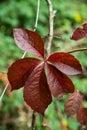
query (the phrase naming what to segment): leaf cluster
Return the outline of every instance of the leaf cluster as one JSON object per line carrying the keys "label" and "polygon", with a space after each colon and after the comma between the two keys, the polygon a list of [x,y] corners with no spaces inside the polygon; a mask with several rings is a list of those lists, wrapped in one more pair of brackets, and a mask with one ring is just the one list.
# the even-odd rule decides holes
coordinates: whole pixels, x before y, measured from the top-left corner
{"label": "leaf cluster", "polygon": [[29,52],[37,56],[39,58],[25,58],[18,60],[12,64],[10,68],[8,70],[8,79],[11,85],[12,90],[17,89],[18,89],[24,86],[24,99],[29,106],[34,110],[42,114],[43,115],[45,110],[47,107],[52,101],[52,95],[57,98],[59,99],[65,94],[74,92],[74,86],[72,82],[68,77],[67,75],[74,75],[79,74],[83,71],[79,62],[75,57],[68,53],[60,52],[58,52],[54,53],[47,57],[44,57],[44,44],[42,39],[40,35],[37,33],[30,30],[19,28],[16,29],[14,29],[14,38],[17,45],[23,50],[27,52]]}

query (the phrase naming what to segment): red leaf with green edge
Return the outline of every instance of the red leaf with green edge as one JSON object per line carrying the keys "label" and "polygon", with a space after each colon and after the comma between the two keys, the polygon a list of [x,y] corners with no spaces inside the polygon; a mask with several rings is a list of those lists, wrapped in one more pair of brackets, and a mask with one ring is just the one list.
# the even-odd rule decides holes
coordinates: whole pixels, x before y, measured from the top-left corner
{"label": "red leaf with green edge", "polygon": [[52,99],[51,95],[47,82],[44,70],[44,63],[41,64],[36,67],[28,78],[25,84],[24,91],[24,99],[29,106],[35,111],[43,115],[44,115],[44,112],[48,105],[51,103]]}
{"label": "red leaf with green edge", "polygon": [[11,65],[8,70],[7,77],[8,75],[8,79],[11,85],[11,89],[13,90],[18,89],[22,87],[23,87],[24,84],[27,78],[32,71],[41,61],[37,59],[31,58],[26,58],[18,60]]}
{"label": "red leaf with green edge", "polygon": [[44,57],[44,45],[43,40],[42,40],[40,35],[33,31],[25,29],[19,28],[17,28],[13,30],[14,34],[14,38],[16,43],[19,47],[20,48],[25,51],[31,53],[40,57]]}
{"label": "red leaf with green edge", "polygon": [[83,71],[82,70],[81,66],[78,60],[72,55],[68,53],[61,52],[55,53],[49,56],[47,60],[53,64],[55,66],[57,66],[55,67],[64,73],[70,75],[74,75],[79,74]]}
{"label": "red leaf with green edge", "polygon": [[79,91],[75,91],[71,96],[69,96],[65,104],[65,112],[67,115],[69,117],[77,113],[79,109],[82,104],[82,97]]}
{"label": "red leaf with green edge", "polygon": [[85,23],[84,25],[83,23],[83,28],[77,28],[74,32],[71,38],[71,39],[76,41],[81,39],[87,36],[87,23]]}
{"label": "red leaf with green edge", "polygon": [[78,111],[77,116],[77,120],[82,124],[87,126],[87,108],[83,108],[81,107]]}
{"label": "red leaf with green edge", "polygon": [[58,70],[57,71],[56,67],[53,66],[48,64],[47,67],[47,73],[48,71],[47,78],[48,84],[52,94],[53,94],[53,96],[57,98],[61,98],[65,93],[70,93],[74,91],[74,86],[71,80],[64,74]]}

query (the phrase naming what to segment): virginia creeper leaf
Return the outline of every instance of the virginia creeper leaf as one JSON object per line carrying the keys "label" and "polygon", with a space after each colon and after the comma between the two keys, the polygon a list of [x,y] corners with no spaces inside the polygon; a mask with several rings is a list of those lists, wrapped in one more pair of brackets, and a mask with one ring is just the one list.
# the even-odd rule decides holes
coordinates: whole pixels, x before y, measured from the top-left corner
{"label": "virginia creeper leaf", "polygon": [[14,34],[14,38],[17,45],[23,50],[27,52],[31,53],[40,57],[44,57],[44,47],[43,40],[42,40],[40,35],[35,32],[25,29],[19,28],[17,28],[13,30]]}
{"label": "virginia creeper leaf", "polygon": [[36,67],[28,78],[25,84],[24,91],[24,98],[27,104],[35,111],[43,115],[44,115],[44,112],[47,107],[51,102],[52,101],[51,94],[49,90],[49,89],[46,78],[44,70],[44,63],[42,63],[42,64]]}
{"label": "virginia creeper leaf", "polygon": [[27,78],[32,71],[41,61],[37,60],[39,59],[29,58],[26,58],[18,60],[12,64],[8,70],[7,76],[8,74],[8,79],[11,85],[11,88],[12,90],[21,88],[21,86],[22,88]]}
{"label": "virginia creeper leaf", "polygon": [[83,26],[83,28],[87,34],[87,23],[84,23]]}
{"label": "virginia creeper leaf", "polygon": [[47,79],[49,86],[50,89],[52,94],[55,96],[53,97],[60,98],[66,93],[69,93],[74,91],[74,86],[71,80],[64,74],[57,69],[55,69],[57,68],[51,65],[47,65],[48,74],[47,75]]}
{"label": "virginia creeper leaf", "polygon": [[84,25],[83,23],[83,28],[77,28],[74,32],[71,38],[73,40],[79,40],[87,36],[87,23],[85,23]]}
{"label": "virginia creeper leaf", "polygon": [[48,57],[48,61],[49,61],[54,65],[55,65],[57,69],[58,69],[64,73],[70,75],[74,75],[79,74],[83,71],[82,70],[81,66],[79,62],[75,57],[68,53],[60,52],[56,53],[55,53],[51,55]]}
{"label": "virginia creeper leaf", "polygon": [[80,108],[78,111],[77,115],[77,119],[81,124],[86,125],[87,125],[87,108]]}
{"label": "virginia creeper leaf", "polygon": [[78,110],[82,104],[82,97],[79,91],[75,91],[70,97],[69,96],[65,104],[65,112],[67,115],[69,117],[75,114],[75,112],[76,114]]}

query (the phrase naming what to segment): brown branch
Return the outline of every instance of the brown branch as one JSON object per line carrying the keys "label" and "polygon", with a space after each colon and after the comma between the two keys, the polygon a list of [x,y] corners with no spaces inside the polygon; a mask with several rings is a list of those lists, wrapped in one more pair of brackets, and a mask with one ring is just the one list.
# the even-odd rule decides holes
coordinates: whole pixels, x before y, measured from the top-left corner
{"label": "brown branch", "polygon": [[49,55],[51,51],[51,47],[53,39],[53,29],[54,21],[54,17],[56,12],[57,11],[53,10],[53,6],[52,5],[51,0],[46,0],[49,10],[49,33],[47,47],[46,49],[47,53],[47,57]]}
{"label": "brown branch", "polygon": [[80,51],[87,51],[87,48],[78,48],[80,49],[76,49],[69,51],[68,52],[68,53],[72,53]]}

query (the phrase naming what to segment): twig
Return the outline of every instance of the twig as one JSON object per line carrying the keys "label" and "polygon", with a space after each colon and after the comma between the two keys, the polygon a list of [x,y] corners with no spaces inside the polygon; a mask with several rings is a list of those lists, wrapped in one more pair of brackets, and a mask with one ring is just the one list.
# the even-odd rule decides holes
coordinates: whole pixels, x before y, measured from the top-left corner
{"label": "twig", "polygon": [[42,130],[43,128],[43,127],[48,128],[50,130],[52,130],[50,126],[48,124],[44,123],[44,115],[42,118]]}
{"label": "twig", "polygon": [[49,130],[53,130],[50,128],[51,127],[47,125],[49,124],[43,123],[43,127],[45,127],[49,129]]}
{"label": "twig", "polygon": [[[46,57],[50,55],[51,51],[51,47],[53,39],[53,31],[54,27],[53,29],[54,25],[54,17],[56,12],[57,11],[53,10],[53,6],[52,5],[51,0],[46,0],[49,10],[49,30],[48,41],[46,49]],[[44,126],[45,127],[49,129],[50,130],[52,130],[48,124],[44,123],[44,116],[42,119],[42,130]]]}
{"label": "twig", "polygon": [[36,31],[38,22],[39,14],[40,4],[40,0],[38,0],[37,10],[36,14],[36,18],[35,22],[34,31]]}
{"label": "twig", "polygon": [[0,97],[0,105],[2,100],[2,99],[4,95],[9,83],[7,83]]}
{"label": "twig", "polygon": [[47,57],[49,55],[51,51],[51,47],[53,39],[53,31],[54,27],[53,29],[54,21],[54,17],[56,12],[57,11],[53,10],[53,6],[52,5],[51,0],[46,0],[49,10],[49,34],[47,48]]}
{"label": "twig", "polygon": [[33,110],[32,117],[32,121],[31,126],[31,130],[35,130],[35,126],[36,118],[35,112]]}
{"label": "twig", "polygon": [[67,52],[72,49],[72,50],[78,48],[80,46],[82,46],[86,43],[82,42],[84,43],[80,42],[77,44],[73,44],[65,45],[64,47],[64,44],[61,50],[63,52]]}
{"label": "twig", "polygon": [[68,52],[68,53],[72,53],[80,51],[87,51],[87,48],[78,48],[80,49],[76,49],[69,51]]}
{"label": "twig", "polygon": [[22,56],[21,58],[22,60],[25,56],[27,52],[25,51]]}

